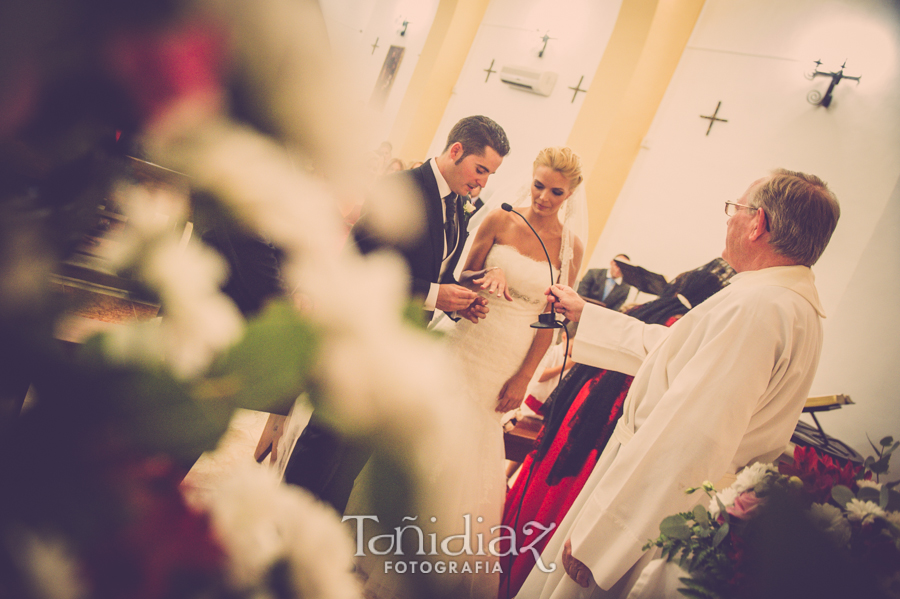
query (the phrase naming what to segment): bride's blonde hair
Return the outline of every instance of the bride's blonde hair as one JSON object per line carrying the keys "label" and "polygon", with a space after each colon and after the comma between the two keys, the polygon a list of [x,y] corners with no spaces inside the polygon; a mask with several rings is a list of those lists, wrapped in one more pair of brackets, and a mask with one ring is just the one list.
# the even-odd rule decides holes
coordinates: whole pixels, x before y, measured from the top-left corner
{"label": "bride's blonde hair", "polygon": [[583,179],[581,161],[580,157],[567,147],[548,147],[540,151],[534,162],[534,169],[540,166],[545,166],[563,175],[570,183],[572,191],[579,186]]}

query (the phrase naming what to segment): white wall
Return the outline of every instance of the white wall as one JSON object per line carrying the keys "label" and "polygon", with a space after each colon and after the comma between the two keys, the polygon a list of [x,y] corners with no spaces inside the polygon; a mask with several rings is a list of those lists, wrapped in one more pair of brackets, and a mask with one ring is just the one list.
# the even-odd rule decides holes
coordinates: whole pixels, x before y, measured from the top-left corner
{"label": "white wall", "polygon": [[[900,418],[895,389],[900,389],[900,369],[892,367],[899,329],[892,317],[897,303],[898,243],[896,219],[900,176],[900,79],[897,67],[900,62],[900,16],[891,3],[871,0],[707,0],[702,14],[627,181],[589,263],[604,266],[615,252],[627,252],[634,261],[669,278],[721,254],[725,231],[724,201],[738,198],[751,182],[777,166],[814,173],[826,180],[841,202],[843,215],[830,246],[813,270],[828,317],[825,323],[826,346],[812,394],[848,393],[858,404],[820,417],[826,432],[851,444],[864,456],[870,453],[864,434],[877,439],[889,434],[900,436]],[[825,90],[828,80],[804,78],[816,59],[823,59],[822,69],[835,70],[846,59],[848,75],[863,75],[860,84],[844,80],[836,88],[830,109],[808,104],[805,96],[813,89]],[[711,114],[721,100],[719,116],[729,122],[715,124],[707,137],[708,122],[699,116]]]}
{"label": "white wall", "polygon": [[[374,150],[389,134],[434,20],[439,0],[321,0],[321,4],[329,37],[349,81],[355,105],[366,117],[370,129],[360,132],[360,146]],[[390,45],[406,48],[383,110],[373,110],[368,103]],[[410,21],[405,34],[400,36],[403,20]],[[372,45],[377,39],[378,46],[373,50]],[[400,157],[410,161],[410,157]]]}
{"label": "white wall", "polygon": [[[483,114],[495,120],[504,128],[510,141],[511,151],[496,175],[491,178],[484,192],[485,199],[504,186],[517,186],[530,180],[533,160],[540,149],[553,145],[564,145],[575,121],[585,94],[580,92],[572,103],[573,93],[568,87],[575,86],[583,74],[582,88],[588,88],[607,44],[619,11],[621,0],[569,0],[565,2],[550,2],[546,0],[493,0],[488,7],[429,152],[429,157],[441,153],[450,129],[459,119],[469,115]],[[558,73],[558,80],[552,94],[546,97],[515,89],[501,82],[496,72],[486,81],[488,67],[493,59],[497,72],[504,64]],[[543,57],[538,56],[543,46],[541,38],[546,32],[551,37]]]}

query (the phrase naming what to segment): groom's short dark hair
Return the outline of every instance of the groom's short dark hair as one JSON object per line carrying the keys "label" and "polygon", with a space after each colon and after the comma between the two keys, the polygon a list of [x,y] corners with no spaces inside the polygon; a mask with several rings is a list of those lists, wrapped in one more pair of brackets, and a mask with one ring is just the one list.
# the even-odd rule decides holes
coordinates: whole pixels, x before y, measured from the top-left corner
{"label": "groom's short dark hair", "polygon": [[457,164],[469,154],[483,155],[485,147],[490,146],[500,157],[505,157],[510,149],[509,142],[503,129],[494,121],[488,117],[479,115],[464,118],[457,122],[450,131],[444,151],[448,150],[453,144],[459,142],[463,148],[463,155],[457,160]]}

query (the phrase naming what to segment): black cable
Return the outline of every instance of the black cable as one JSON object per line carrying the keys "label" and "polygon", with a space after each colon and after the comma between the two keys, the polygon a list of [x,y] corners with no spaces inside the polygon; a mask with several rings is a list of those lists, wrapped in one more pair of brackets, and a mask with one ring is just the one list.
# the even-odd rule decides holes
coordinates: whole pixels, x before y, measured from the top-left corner
{"label": "black cable", "polygon": [[[532,465],[525,480],[516,513],[513,529],[518,536],[518,523],[521,510],[530,482],[535,470],[535,463],[533,459]],[[564,325],[562,328],[565,333],[566,342],[565,353],[564,351],[562,366],[557,386],[561,384],[565,373],[565,369],[568,353],[570,340],[567,328]],[[518,555],[517,553],[511,553],[511,558],[508,565],[507,571],[503,573],[506,584],[506,599],[511,599],[510,594],[510,579],[512,567],[515,559]],[[514,536],[514,543],[517,540]],[[513,549],[518,550],[515,546]]]}

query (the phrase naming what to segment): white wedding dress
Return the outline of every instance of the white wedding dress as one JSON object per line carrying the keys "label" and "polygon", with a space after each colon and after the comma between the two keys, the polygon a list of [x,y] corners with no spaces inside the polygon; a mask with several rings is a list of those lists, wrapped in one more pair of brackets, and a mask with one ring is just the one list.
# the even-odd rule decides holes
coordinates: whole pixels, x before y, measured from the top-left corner
{"label": "white wedding dress", "polygon": [[[512,301],[480,292],[488,301],[489,313],[476,324],[462,318],[447,334],[447,346],[456,362],[463,392],[460,400],[471,402],[478,421],[470,423],[477,445],[469,456],[473,487],[467,491],[467,508],[475,510],[472,516],[472,535],[483,534],[486,546],[490,540],[498,537],[501,533],[490,529],[501,524],[506,491],[505,462],[503,431],[500,420],[503,414],[496,411],[499,393],[506,382],[521,365],[529,349],[536,330],[531,327],[546,306],[545,292],[551,281],[551,270],[546,261],[537,261],[521,254],[512,245],[493,245],[486,258],[484,267],[499,267],[505,275]],[[496,596],[499,586],[499,572],[493,572],[475,579],[471,597]],[[493,563],[497,560],[492,556],[481,557]],[[553,279],[557,277],[557,270],[553,268]]]}

